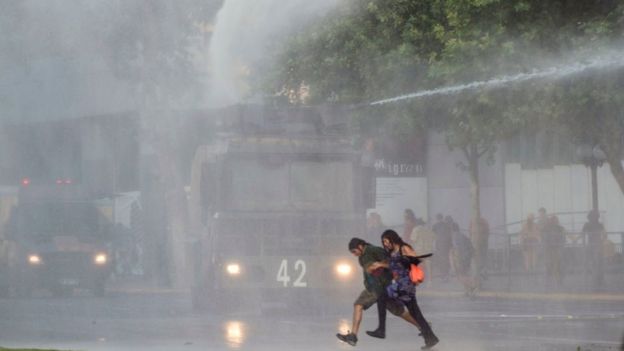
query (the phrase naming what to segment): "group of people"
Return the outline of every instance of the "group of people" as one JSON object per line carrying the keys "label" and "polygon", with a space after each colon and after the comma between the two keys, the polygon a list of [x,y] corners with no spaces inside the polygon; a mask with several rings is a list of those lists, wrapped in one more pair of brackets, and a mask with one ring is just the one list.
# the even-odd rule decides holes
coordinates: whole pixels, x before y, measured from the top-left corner
{"label": "group of people", "polygon": [[[456,277],[463,286],[467,296],[474,296],[480,285],[481,280],[487,277],[485,253],[487,252],[489,236],[489,224],[485,219],[481,218],[479,222],[479,227],[471,221],[467,237],[461,230],[459,226],[450,215],[437,214],[436,219],[436,223],[432,226],[432,230],[435,235],[435,256],[434,263],[437,271],[442,281],[448,281],[451,269],[455,272]],[[471,264],[474,257],[480,257],[475,263],[479,280],[471,274]]]}
{"label": "group of people", "polygon": [[[548,281],[561,285],[564,277],[563,262],[563,253],[566,242],[566,232],[556,215],[548,215],[545,208],[539,208],[537,220],[533,214],[529,214],[524,222],[519,236],[525,272],[533,273],[537,271],[538,256],[541,249],[544,253],[543,257]],[[583,235],[573,237],[579,240],[586,240],[585,244],[587,261],[588,265],[592,272],[594,286],[599,287],[603,285],[604,281],[603,267],[604,263],[604,244],[606,240],[605,228],[599,220],[600,216],[599,211],[591,210],[587,216],[587,220],[582,229]]]}
{"label": "group of people", "polygon": [[[488,222],[482,218],[477,229],[475,224],[470,223],[469,236],[462,233],[459,226],[450,215],[437,214],[435,223],[430,228],[422,218],[416,217],[411,209],[405,209],[402,238],[405,242],[410,243],[417,253],[434,252],[433,260],[424,260],[421,265],[429,277],[435,276],[444,282],[448,281],[452,269],[459,281],[464,287],[465,293],[469,296],[474,295],[479,286],[481,279],[475,279],[471,274],[471,263],[477,249],[486,254],[488,247],[489,234],[490,230]],[[369,238],[371,238],[384,227],[379,214],[372,211],[368,218]],[[486,278],[486,259],[476,261],[476,268],[482,278]],[[428,279],[426,284],[430,283],[432,279]]]}
{"label": "group of people", "polygon": [[352,238],[348,245],[349,251],[358,258],[359,263],[363,270],[364,284],[364,289],[354,303],[352,326],[351,331],[345,334],[337,334],[337,338],[355,347],[358,340],[357,336],[362,319],[363,312],[377,302],[377,307],[379,323],[378,328],[373,331],[366,331],[369,336],[380,338],[385,338],[386,326],[386,310],[412,324],[420,331],[420,335],[424,338],[425,344],[421,349],[426,350],[431,348],[439,342],[439,340],[424,317],[418,305],[416,295],[416,284],[410,279],[409,272],[411,264],[420,264],[421,260],[412,246],[408,244],[393,230],[385,230],[380,237],[383,248],[371,244],[360,238]]}

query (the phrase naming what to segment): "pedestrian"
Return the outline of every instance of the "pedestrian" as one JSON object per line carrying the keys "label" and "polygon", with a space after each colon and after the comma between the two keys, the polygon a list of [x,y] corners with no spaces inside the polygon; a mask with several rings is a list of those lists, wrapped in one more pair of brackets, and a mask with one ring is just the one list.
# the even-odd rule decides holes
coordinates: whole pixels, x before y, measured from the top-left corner
{"label": "pedestrian", "polygon": [[417,224],[416,221],[416,217],[414,213],[411,209],[405,209],[404,212],[404,228],[403,235],[402,237],[404,241],[408,242],[410,239],[412,232],[414,228]]}
{"label": "pedestrian", "polygon": [[367,239],[373,240],[374,239],[376,240],[385,227],[381,215],[377,212],[370,212],[367,217]]}
{"label": "pedestrian", "polygon": [[474,253],[474,249],[470,239],[468,238],[459,231],[455,231],[453,234],[453,240],[451,252],[451,262],[457,278],[464,288],[465,295],[469,297],[474,297],[479,285],[470,274],[471,264]]}
{"label": "pedestrian", "polygon": [[114,271],[115,275],[120,276],[131,275],[132,270],[134,247],[135,249],[134,241],[130,231],[127,227],[120,223],[116,223],[113,228],[113,238],[112,243],[113,243]]}
{"label": "pedestrian", "polygon": [[599,221],[600,215],[597,210],[591,210],[587,216],[588,222],[585,223],[582,230],[584,235],[587,237],[586,257],[589,264],[593,279],[594,288],[599,289],[604,285],[604,273],[603,269],[604,263],[604,241],[606,238],[606,233],[603,225]]}
{"label": "pedestrian", "polygon": [[451,227],[444,220],[444,216],[441,214],[437,214],[436,217],[437,222],[433,225],[432,229],[435,234],[435,247],[433,260],[435,268],[443,281],[448,281],[450,269],[450,252],[452,245],[452,234]]}
{"label": "pedestrian", "polygon": [[544,207],[540,207],[538,210],[538,214],[536,222],[537,228],[540,233],[540,235],[544,232],[545,228],[550,224],[550,219],[547,213],[547,211]]}
{"label": "pedestrian", "polygon": [[535,271],[537,260],[537,253],[540,240],[539,232],[532,213],[528,215],[520,233],[520,241],[523,255],[525,272],[531,273]]}
{"label": "pedestrian", "polygon": [[544,226],[542,235],[541,235],[545,253],[544,258],[546,269],[546,284],[553,282],[558,286],[562,286],[563,276],[561,261],[565,243],[565,229],[560,225],[558,217],[556,215],[552,215],[548,218],[548,222]]}
{"label": "pedestrian", "polygon": [[452,216],[448,215],[445,217],[445,221],[449,227],[451,231],[451,233],[458,232],[460,231],[459,225],[454,220]]}
{"label": "pedestrian", "polygon": [[[415,226],[410,237],[415,252],[419,255],[433,253],[435,238],[435,234],[426,224],[421,218],[416,218],[416,226]],[[421,267],[428,277],[432,277],[430,258],[424,258],[420,265]],[[426,285],[430,285],[431,279],[426,279]]]}
{"label": "pedestrian", "polygon": [[399,301],[388,298],[385,288],[391,283],[392,276],[388,268],[379,267],[378,264],[385,262],[387,265],[388,255],[384,249],[370,244],[364,240],[359,238],[352,238],[348,245],[349,251],[358,258],[359,263],[363,270],[364,284],[365,288],[360,294],[354,303],[352,326],[351,330],[345,334],[337,334],[338,339],[351,345],[356,346],[358,340],[357,336],[362,318],[363,312],[376,303],[378,312],[379,324],[377,329],[373,331],[366,331],[369,336],[380,338],[385,338],[386,314],[386,308],[393,314],[402,318],[415,326],[419,327],[416,321]]}
{"label": "pedestrian", "polygon": [[479,231],[473,219],[471,222],[469,229],[472,242],[475,247],[475,253],[474,257],[475,261],[475,268],[480,279],[487,280],[487,261],[490,231],[489,224],[482,216],[479,222]]}
{"label": "pedestrian", "polygon": [[425,341],[425,345],[421,349],[426,350],[431,348],[439,342],[439,340],[424,317],[417,303],[416,294],[416,286],[409,277],[410,264],[414,262],[412,258],[416,258],[417,255],[409,244],[405,243],[399,235],[394,230],[386,230],[382,235],[382,242],[385,249],[389,252],[390,256],[389,262],[385,264],[390,268],[392,275],[392,283],[386,288],[389,297],[398,299],[405,305],[412,316],[421,327],[421,333]]}

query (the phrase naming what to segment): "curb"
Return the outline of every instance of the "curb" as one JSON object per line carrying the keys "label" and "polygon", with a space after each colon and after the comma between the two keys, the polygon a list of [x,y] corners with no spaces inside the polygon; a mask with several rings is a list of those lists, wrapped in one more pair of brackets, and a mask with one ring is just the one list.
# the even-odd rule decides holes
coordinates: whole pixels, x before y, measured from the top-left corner
{"label": "curb", "polygon": [[[604,302],[624,301],[624,294],[590,293],[541,293],[519,292],[486,291],[478,291],[473,297],[508,299],[527,300],[576,301],[606,301]],[[419,291],[418,296],[443,297],[464,297],[466,296],[464,292],[452,291]]]}
{"label": "curb", "polygon": [[134,294],[185,294],[190,293],[189,290],[181,289],[166,288],[140,287],[110,287],[106,290],[113,293]]}

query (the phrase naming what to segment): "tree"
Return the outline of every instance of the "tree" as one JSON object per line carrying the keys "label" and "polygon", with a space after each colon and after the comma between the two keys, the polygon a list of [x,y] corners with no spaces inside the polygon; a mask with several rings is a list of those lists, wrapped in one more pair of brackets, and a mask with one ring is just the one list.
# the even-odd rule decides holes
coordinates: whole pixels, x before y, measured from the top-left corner
{"label": "tree", "polygon": [[555,107],[550,115],[543,116],[545,125],[563,126],[574,143],[581,144],[599,145],[606,155],[606,160],[617,183],[624,195],[624,170],[622,166],[624,154],[624,69],[620,68],[598,72],[592,72],[568,79],[550,87],[550,92],[545,101]]}
{"label": "tree", "polygon": [[482,276],[479,270],[484,266],[487,253],[482,251],[488,247],[483,243],[489,239],[484,233],[481,220],[480,171],[484,158],[488,165],[493,163],[498,143],[526,127],[528,119],[519,113],[523,105],[530,97],[521,90],[510,88],[501,88],[475,92],[466,92],[450,98],[438,99],[447,106],[429,117],[428,126],[437,130],[445,136],[446,143],[450,150],[460,150],[466,162],[459,163],[459,167],[468,172],[470,183],[471,215],[470,235],[475,249],[474,262],[475,269],[474,281],[480,287]]}
{"label": "tree", "polygon": [[[0,29],[4,29],[0,41],[0,67],[17,73],[2,76],[6,80],[1,85],[0,102],[5,108],[1,111],[4,117],[25,119],[32,118],[22,106],[39,106],[39,99],[46,103],[46,96],[35,96],[14,88],[20,75],[28,77],[32,67],[42,66],[47,70],[67,69],[67,72],[57,72],[71,77],[62,96],[68,100],[58,104],[58,111],[45,111],[41,118],[55,114],[63,118],[71,108],[71,99],[77,100],[84,95],[71,91],[87,86],[103,86],[100,76],[113,83],[109,90],[130,85],[135,91],[127,100],[134,102],[141,120],[141,137],[154,151],[159,177],[158,183],[164,203],[149,202],[146,206],[162,206],[165,220],[151,232],[150,242],[155,243],[156,233],[163,232],[167,244],[184,243],[185,225],[185,212],[184,173],[179,170],[191,167],[181,162],[180,149],[181,139],[177,136],[179,114],[173,112],[195,103],[200,93],[200,76],[194,62],[198,50],[193,51],[208,34],[203,28],[211,21],[223,0],[181,0],[173,2],[164,0],[112,1],[95,1],[70,4],[64,1],[46,1],[26,0],[17,2],[2,2],[0,14]],[[165,255],[179,257],[170,261],[169,269],[155,274],[170,275],[166,280],[173,280],[180,275],[181,250],[179,246]],[[110,113],[94,109],[103,101],[81,101],[93,115]],[[43,75],[34,79],[33,87],[49,76]],[[123,108],[107,102],[113,111]],[[62,62],[59,66],[46,64],[47,61]],[[55,86],[59,83],[51,81],[41,85]],[[158,255],[152,249],[147,253],[153,258]],[[77,74],[85,71],[96,73],[92,75]],[[178,264],[173,271],[175,260]]]}
{"label": "tree", "polygon": [[189,158],[181,157],[181,147],[183,141],[178,132],[180,128],[179,111],[189,105],[193,106],[196,101],[203,96],[197,68],[194,63],[195,53],[192,49],[207,34],[201,31],[205,24],[211,21],[222,1],[183,0],[175,3],[163,0],[142,0],[112,11],[118,16],[116,24],[108,34],[109,62],[120,79],[129,80],[135,87],[137,92],[142,141],[154,151],[156,167],[159,171],[156,192],[161,194],[161,202],[150,205],[164,207],[156,213],[164,212],[166,218],[161,218],[163,228],[155,228],[155,232],[164,231],[161,245],[165,252],[152,251],[152,265],[156,265],[156,256],[164,255],[166,272],[157,272],[165,283],[180,286],[186,284],[187,272],[185,265],[186,237],[189,233],[188,216],[184,186],[187,182],[181,169],[190,169],[189,165],[181,162]]}
{"label": "tree", "polygon": [[[497,75],[524,72],[539,65],[536,56],[545,62],[561,60],[580,44],[587,47],[598,38],[608,37],[604,28],[622,28],[622,7],[617,0],[559,0],[551,1],[525,0],[512,2],[500,0],[416,0],[346,1],[338,11],[319,24],[297,35],[286,45],[269,81],[272,89],[297,92],[302,83],[308,84],[312,103],[340,102],[362,104],[384,97],[418,90],[491,78]],[[498,141],[527,124],[533,110],[528,103],[535,95],[534,85],[522,84],[518,90],[479,91],[439,103],[437,108],[418,106],[418,102],[408,102],[392,108],[392,116],[410,115],[421,128],[436,128],[445,134],[449,148],[462,150],[471,179],[472,217],[477,226],[476,237],[480,238],[479,159],[494,152]],[[483,253],[477,252],[477,261]]]}

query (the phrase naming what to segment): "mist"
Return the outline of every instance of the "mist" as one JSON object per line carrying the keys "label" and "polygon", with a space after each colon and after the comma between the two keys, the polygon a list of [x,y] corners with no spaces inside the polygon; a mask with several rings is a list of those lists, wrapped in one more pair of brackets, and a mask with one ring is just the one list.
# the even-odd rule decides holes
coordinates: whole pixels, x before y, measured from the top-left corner
{"label": "mist", "polygon": [[613,50],[608,50],[604,53],[595,53],[588,57],[571,53],[567,59],[571,63],[565,64],[552,65],[549,67],[542,68],[534,67],[530,72],[522,73],[512,74],[481,81],[476,81],[463,84],[421,91],[371,102],[370,105],[380,105],[418,98],[439,95],[451,95],[460,93],[466,90],[489,89],[497,87],[522,83],[526,81],[541,79],[547,79],[553,81],[560,79],[570,78],[570,76],[579,75],[588,70],[603,70],[607,71],[617,69],[623,65],[622,51]]}
{"label": "mist", "polygon": [[310,1],[303,0],[287,1],[262,0],[251,2],[241,0],[231,0],[226,2],[218,13],[209,47],[208,63],[212,74],[209,88],[208,101],[215,106],[225,106],[240,102],[254,94],[250,89],[250,76],[260,74],[265,67],[271,64],[269,60],[273,58],[271,50],[277,49],[275,42],[285,38],[286,34],[302,30],[313,18],[319,18],[333,8],[340,1],[334,0]]}

